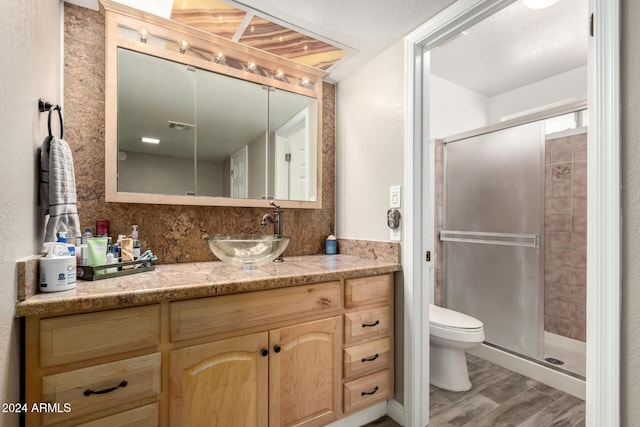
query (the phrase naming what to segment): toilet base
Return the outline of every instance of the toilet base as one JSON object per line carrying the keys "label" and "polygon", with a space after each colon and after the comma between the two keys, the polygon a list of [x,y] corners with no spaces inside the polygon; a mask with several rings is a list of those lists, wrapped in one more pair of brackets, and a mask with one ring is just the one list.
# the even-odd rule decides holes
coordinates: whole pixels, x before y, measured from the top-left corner
{"label": "toilet base", "polygon": [[472,386],[469,377],[465,351],[461,349],[444,348],[439,346],[431,345],[430,350],[430,383],[439,388],[451,391],[458,392],[469,390]]}

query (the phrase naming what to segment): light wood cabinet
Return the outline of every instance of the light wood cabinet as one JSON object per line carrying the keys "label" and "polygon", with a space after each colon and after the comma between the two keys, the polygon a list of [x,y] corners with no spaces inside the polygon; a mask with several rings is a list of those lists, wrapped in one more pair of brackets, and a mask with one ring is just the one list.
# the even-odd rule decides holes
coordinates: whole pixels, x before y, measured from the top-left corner
{"label": "light wood cabinet", "polygon": [[193,346],[170,352],[170,425],[192,427],[205,425],[219,427],[322,425],[337,419],[340,409],[340,317],[333,317],[224,340]]}
{"label": "light wood cabinet", "polygon": [[45,367],[54,366],[66,363],[82,361],[149,347],[158,346],[160,339],[160,325],[159,304],[146,306],[44,319],[40,321],[40,366]]}
{"label": "light wood cabinet", "polygon": [[263,427],[268,426],[268,393],[269,345],[267,332],[258,333],[175,350],[170,353],[170,426],[195,426],[228,427],[232,426]]}
{"label": "light wood cabinet", "polygon": [[262,291],[175,302],[170,304],[171,338],[173,342],[206,336],[216,335],[253,328],[264,328],[264,324],[273,324],[279,322],[290,322],[295,320],[308,318],[314,315],[326,316],[341,309],[341,285],[339,281]]}
{"label": "light wood cabinet", "polygon": [[158,399],[161,389],[160,379],[161,357],[160,352],[152,354],[89,367],[46,376],[42,378],[42,397],[45,402],[63,402],[68,405],[69,411],[52,411],[43,413],[43,425],[50,425],[82,416],[108,413],[113,408],[126,407],[130,402],[147,398]]}
{"label": "light wood cabinet", "polygon": [[78,427],[112,427],[116,426],[123,427],[134,427],[159,426],[159,403],[152,403],[154,404],[147,405],[110,416],[102,418],[79,425]]}
{"label": "light wood cabinet", "polygon": [[343,362],[344,366],[343,403],[344,414],[348,414],[389,398],[393,395],[393,386],[394,382],[393,367],[393,275],[387,274],[345,280],[345,305],[347,309],[344,315],[344,347]]}
{"label": "light wood cabinet", "polygon": [[59,405],[60,411],[27,412],[27,426],[86,426],[178,427],[187,426],[321,426],[390,397],[393,389],[393,275],[387,274],[221,296],[179,301],[163,301],[156,304],[52,317],[28,316],[25,331],[25,383],[27,404]]}
{"label": "light wood cabinet", "polygon": [[340,362],[341,338],[340,334],[341,320],[339,316],[327,319],[290,326],[270,331],[269,335],[271,347],[269,380],[270,392],[269,426],[322,426],[336,419],[340,413],[340,398],[341,366]]}
{"label": "light wood cabinet", "polygon": [[[158,425],[159,415],[159,403],[162,392],[162,355],[160,351],[160,309],[158,303],[144,306],[49,318],[30,317],[26,319],[25,339],[26,369],[25,379],[27,411],[25,415],[27,426],[76,426],[81,425],[98,426],[102,425],[119,426],[131,425],[133,419],[146,420],[135,425]],[[34,404],[40,410],[32,410]]]}

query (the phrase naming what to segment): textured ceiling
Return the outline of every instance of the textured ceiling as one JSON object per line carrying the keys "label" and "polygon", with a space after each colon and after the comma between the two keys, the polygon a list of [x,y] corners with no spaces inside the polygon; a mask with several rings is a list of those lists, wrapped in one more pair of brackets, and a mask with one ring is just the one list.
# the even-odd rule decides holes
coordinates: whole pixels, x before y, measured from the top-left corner
{"label": "textured ceiling", "polygon": [[586,65],[588,56],[588,0],[562,0],[549,8],[538,10],[531,10],[516,2],[466,31],[467,35],[458,37],[431,52],[431,72],[440,77],[490,97],[500,93]]}

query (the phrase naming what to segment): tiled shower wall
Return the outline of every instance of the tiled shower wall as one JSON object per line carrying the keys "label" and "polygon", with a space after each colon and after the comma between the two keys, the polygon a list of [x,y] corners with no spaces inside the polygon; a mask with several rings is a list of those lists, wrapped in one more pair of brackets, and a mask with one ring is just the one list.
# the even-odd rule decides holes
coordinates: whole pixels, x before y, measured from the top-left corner
{"label": "tiled shower wall", "polygon": [[[570,136],[547,139],[545,146],[545,284],[544,327],[546,331],[579,340],[585,341],[586,329],[586,188],[587,132],[584,132]],[[435,150],[436,163],[435,168],[436,178],[435,201],[435,279],[434,300],[436,305],[442,305],[442,243],[438,238],[442,225],[444,181],[443,143],[438,141]]]}
{"label": "tiled shower wall", "polygon": [[544,323],[546,331],[582,341],[586,341],[586,227],[587,221],[586,208],[587,186],[587,133],[583,132],[572,136],[547,139],[545,151],[545,286]]}

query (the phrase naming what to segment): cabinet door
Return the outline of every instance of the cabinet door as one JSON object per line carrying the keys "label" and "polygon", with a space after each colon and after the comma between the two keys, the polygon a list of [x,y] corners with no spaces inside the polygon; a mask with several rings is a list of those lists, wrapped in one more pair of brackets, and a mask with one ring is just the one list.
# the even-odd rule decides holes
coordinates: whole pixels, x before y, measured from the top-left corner
{"label": "cabinet door", "polygon": [[170,353],[170,425],[175,426],[195,427],[208,426],[230,427],[235,426],[255,426],[266,427],[268,423],[268,356],[262,352],[268,348],[268,332],[264,332],[175,350]]}
{"label": "cabinet door", "polygon": [[293,426],[302,425],[309,426],[324,425],[338,417],[340,401],[341,349],[340,343],[341,317],[334,317],[327,319],[305,323],[270,331],[270,360],[269,383],[270,390],[269,419],[271,426]]}

